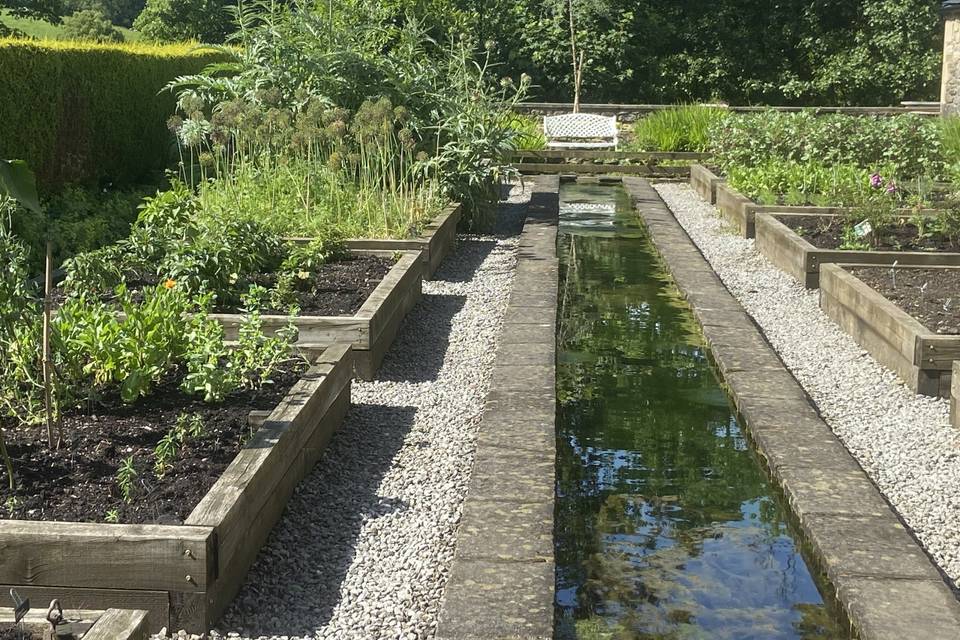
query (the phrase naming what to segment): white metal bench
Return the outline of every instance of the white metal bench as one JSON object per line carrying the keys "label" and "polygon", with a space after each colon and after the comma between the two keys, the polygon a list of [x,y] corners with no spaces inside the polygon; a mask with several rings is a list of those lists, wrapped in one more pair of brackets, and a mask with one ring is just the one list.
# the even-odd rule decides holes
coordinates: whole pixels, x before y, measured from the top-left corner
{"label": "white metal bench", "polygon": [[618,144],[618,131],[616,117],[581,113],[573,113],[556,116],[545,116],[543,120],[544,135],[547,140],[547,147],[554,149],[593,149],[616,148]]}

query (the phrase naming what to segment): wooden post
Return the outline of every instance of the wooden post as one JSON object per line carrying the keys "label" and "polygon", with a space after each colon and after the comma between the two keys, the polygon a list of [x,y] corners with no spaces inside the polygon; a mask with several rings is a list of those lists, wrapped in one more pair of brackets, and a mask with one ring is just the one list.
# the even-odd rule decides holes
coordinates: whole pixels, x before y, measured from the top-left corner
{"label": "wooden post", "polygon": [[[52,393],[52,366],[50,352],[51,313],[52,277],[52,244],[48,237],[46,244],[45,267],[44,304],[43,306],[42,367],[44,389],[45,415],[48,446],[54,449]],[[56,443],[56,447],[60,447],[59,433]]]}

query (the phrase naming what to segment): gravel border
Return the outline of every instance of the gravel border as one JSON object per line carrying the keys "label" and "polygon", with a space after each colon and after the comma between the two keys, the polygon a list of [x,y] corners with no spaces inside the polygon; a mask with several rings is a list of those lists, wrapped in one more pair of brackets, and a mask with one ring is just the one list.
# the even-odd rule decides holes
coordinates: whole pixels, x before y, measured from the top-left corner
{"label": "gravel border", "polygon": [[478,427],[486,397],[515,269],[518,240],[529,195],[516,185],[501,210],[497,226],[490,235],[460,236],[457,250],[448,256],[432,281],[423,282],[424,297],[409,315],[373,382],[353,381],[351,410],[312,474],[301,483],[246,579],[246,584],[211,636],[278,639],[310,638],[419,640],[433,637],[454,551],[457,530],[472,468]]}
{"label": "gravel border", "polygon": [[718,211],[686,184],[655,184],[655,188],[730,291],[751,314],[788,367],[818,407],[824,419],[895,508],[936,563],[957,586],[960,569],[960,434],[950,426],[948,401],[914,394],[889,370],[878,363],[819,309],[819,292],[810,291],[766,260],[754,247],[754,241],[737,237],[719,216]]}

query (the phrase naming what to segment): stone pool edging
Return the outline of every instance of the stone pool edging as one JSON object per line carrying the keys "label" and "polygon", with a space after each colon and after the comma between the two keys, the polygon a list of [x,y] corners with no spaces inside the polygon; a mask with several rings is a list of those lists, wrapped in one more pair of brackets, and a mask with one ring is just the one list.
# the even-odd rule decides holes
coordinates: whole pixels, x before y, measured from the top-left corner
{"label": "stone pool edging", "polygon": [[960,627],[960,604],[932,562],[848,451],[822,419],[748,313],[730,293],[648,181],[627,177],[622,180],[656,247],[700,323],[744,423],[762,458],[793,510],[817,564],[831,582],[837,598],[858,637],[864,640],[889,640],[921,636],[928,640],[955,638]]}
{"label": "stone pool edging", "polygon": [[556,325],[559,264],[556,247],[559,210],[559,178],[555,176],[531,176],[523,179],[532,192],[518,249],[518,262],[491,383],[479,431],[474,465],[459,527],[456,550],[439,617],[436,640],[472,640],[502,638],[525,640],[547,640],[553,638],[555,589],[554,541],[553,537],[556,451]]}

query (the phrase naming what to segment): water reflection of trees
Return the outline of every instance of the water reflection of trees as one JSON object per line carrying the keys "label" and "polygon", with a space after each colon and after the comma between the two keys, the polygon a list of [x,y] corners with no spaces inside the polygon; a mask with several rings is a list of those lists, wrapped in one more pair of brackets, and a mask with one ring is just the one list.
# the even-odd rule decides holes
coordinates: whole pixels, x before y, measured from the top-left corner
{"label": "water reflection of trees", "polygon": [[[570,594],[560,629],[560,637],[635,638],[763,637],[822,638],[830,621],[822,607],[805,605],[797,594],[806,591],[811,601],[818,599],[805,569],[787,537],[778,507],[768,498],[765,478],[753,459],[725,398],[710,370],[698,330],[686,308],[643,244],[634,240],[584,235],[564,236],[561,243],[567,270],[561,282],[562,314],[558,373],[559,417],[557,536],[559,586]],[[715,555],[723,552],[746,563],[731,572]],[[710,602],[730,602],[715,609]]]}

